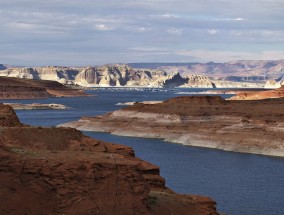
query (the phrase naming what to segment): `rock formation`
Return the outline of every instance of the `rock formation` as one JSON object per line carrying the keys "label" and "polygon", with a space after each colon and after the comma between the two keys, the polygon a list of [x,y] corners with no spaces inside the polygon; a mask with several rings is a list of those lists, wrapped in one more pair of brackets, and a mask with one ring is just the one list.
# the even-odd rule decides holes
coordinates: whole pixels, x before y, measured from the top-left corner
{"label": "rock formation", "polygon": [[3,104],[11,106],[14,110],[64,110],[68,108],[67,106],[60,104],[44,104],[34,103],[30,104],[14,103],[5,103]]}
{"label": "rock formation", "polygon": [[180,76],[181,75],[177,72],[175,73],[173,73],[166,76],[161,77],[157,79],[149,85],[151,86],[149,87],[170,87],[168,88],[178,87],[185,84],[186,83],[186,79]]}
{"label": "rock formation", "polygon": [[71,89],[57,82],[53,81],[32,80],[28,79],[10,78],[4,77],[0,77],[0,99],[33,99],[53,97],[67,97],[84,96],[88,95],[81,90]]}
{"label": "rock formation", "polygon": [[187,215],[212,215],[217,214],[214,201],[209,198],[193,195],[179,195],[165,187],[165,181],[159,174],[158,167],[135,157],[132,149],[126,146],[103,142],[84,136],[78,131],[74,129],[33,127],[22,125],[17,118],[11,107],[0,104],[0,182],[1,186],[0,193],[2,197],[0,204],[0,214],[27,214],[31,215],[42,214],[64,214],[68,215],[93,214],[113,214],[122,215],[129,214],[138,215],[142,214],[157,215],[161,214],[168,215],[172,214]]}
{"label": "rock formation", "polygon": [[265,88],[273,88],[271,89],[276,88],[280,88],[283,84],[284,86],[284,76],[281,76],[280,78],[273,80],[268,80],[265,85]]}
{"label": "rock formation", "polygon": [[29,79],[46,80],[50,80],[59,82],[65,84],[71,83],[74,78],[74,77],[80,72],[76,69],[65,67],[60,67],[48,66],[50,67],[46,67],[26,68],[9,68],[0,72],[0,76],[11,77],[22,78]]}
{"label": "rock formation", "polygon": [[146,104],[136,103],[132,106],[115,111],[101,116],[91,117],[83,117],[78,121],[67,123],[60,126],[71,127],[81,130],[104,132],[109,132],[116,135],[131,136],[149,138],[161,138],[172,142],[181,143],[187,145],[220,149],[230,151],[260,154],[275,156],[284,156],[284,98],[255,101],[228,101],[216,96],[190,96],[186,97],[178,97],[156,104]]}
{"label": "rock formation", "polygon": [[253,91],[247,91],[241,92],[234,96],[229,99],[232,100],[261,100],[274,98],[284,98],[284,85],[274,90]]}
{"label": "rock formation", "polygon": [[139,70],[135,70],[130,67],[126,65],[105,65],[107,66],[93,67],[89,67],[81,71],[76,77],[74,83],[83,86],[147,86],[154,80],[158,78],[167,75],[161,71]]}
{"label": "rock formation", "polygon": [[170,74],[160,70],[144,69],[133,69],[127,65],[119,64],[115,64],[113,65],[109,65],[94,67],[80,68],[58,67],[27,68],[10,68],[0,71],[0,76],[34,79],[45,80],[53,80],[65,84],[74,84],[86,87],[111,87],[109,86],[143,87],[207,87],[211,88],[216,87],[227,88],[242,87],[261,87],[264,85],[244,82],[234,82],[219,80],[219,81],[211,79],[205,76],[199,75],[182,75],[178,72],[174,72]]}

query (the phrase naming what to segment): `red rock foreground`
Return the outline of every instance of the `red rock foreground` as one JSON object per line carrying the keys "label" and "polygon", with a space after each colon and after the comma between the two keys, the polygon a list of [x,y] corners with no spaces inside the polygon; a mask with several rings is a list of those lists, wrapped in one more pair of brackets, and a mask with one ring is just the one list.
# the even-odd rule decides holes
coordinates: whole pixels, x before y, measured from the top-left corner
{"label": "red rock foreground", "polygon": [[159,174],[158,167],[135,157],[132,149],[128,147],[95,140],[85,136],[77,130],[68,128],[46,128],[26,126],[20,123],[11,107],[0,104],[0,193],[1,197],[0,206],[0,214],[63,214],[86,215],[94,214],[103,215],[115,214],[120,215],[135,214],[168,215],[172,214],[181,215],[213,215],[217,214],[214,201],[206,197],[190,195],[179,195],[165,187],[165,181]]}
{"label": "red rock foreground", "polygon": [[194,96],[171,98],[159,104],[146,104],[136,103],[132,106],[115,111],[101,116],[93,117],[83,117],[79,121],[67,123],[60,126],[76,128],[80,130],[107,132],[117,135],[132,136],[148,138],[160,138],[169,141],[187,145],[220,149],[230,151],[276,156],[284,156],[284,98],[280,99],[273,99],[254,101],[227,101],[219,97],[202,96],[204,97]]}
{"label": "red rock foreground", "polygon": [[55,81],[46,81],[38,80],[22,79],[14,78],[0,77],[0,99],[35,99],[53,97],[67,97],[84,96],[88,96],[84,91],[80,90],[71,89]]}

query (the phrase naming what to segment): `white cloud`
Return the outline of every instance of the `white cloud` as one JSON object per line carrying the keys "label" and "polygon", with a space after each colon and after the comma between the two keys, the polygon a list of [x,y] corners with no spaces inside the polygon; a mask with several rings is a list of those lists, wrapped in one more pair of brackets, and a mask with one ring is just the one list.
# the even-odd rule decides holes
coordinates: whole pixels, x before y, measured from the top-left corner
{"label": "white cloud", "polygon": [[98,24],[94,26],[96,27],[95,28],[98,30],[105,31],[112,30],[112,28],[111,27],[104,24]]}
{"label": "white cloud", "polygon": [[235,18],[218,18],[212,20],[221,21],[246,21],[247,19],[239,17]]}
{"label": "white cloud", "polygon": [[214,29],[208,29],[208,34],[212,35],[216,35],[219,31],[220,30]]}
{"label": "white cloud", "polygon": [[168,19],[169,18],[180,18],[180,16],[175,14],[166,13],[164,14],[160,14],[150,15],[150,17],[164,18]]}

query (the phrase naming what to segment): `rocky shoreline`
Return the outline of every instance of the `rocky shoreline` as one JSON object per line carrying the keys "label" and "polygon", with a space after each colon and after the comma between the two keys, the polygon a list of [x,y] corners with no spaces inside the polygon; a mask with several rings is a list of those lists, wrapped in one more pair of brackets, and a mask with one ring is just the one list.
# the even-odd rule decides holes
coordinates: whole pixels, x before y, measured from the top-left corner
{"label": "rocky shoreline", "polygon": [[15,110],[64,110],[68,109],[68,107],[64,105],[60,104],[53,104],[55,103],[49,104],[44,104],[34,103],[30,104],[14,103],[4,103],[4,105],[8,105],[12,107]]}
{"label": "rocky shoreline", "polygon": [[101,116],[93,117],[84,117],[77,121],[64,124],[60,126],[76,128],[80,130],[104,132],[108,132],[116,135],[129,136],[148,138],[159,138],[168,141],[186,145],[220,149],[230,151],[284,157],[284,99],[273,99],[258,101],[228,101],[224,100],[220,97],[213,97],[207,96],[201,97],[190,96],[186,97],[179,97],[165,101],[159,104],[148,104],[136,103],[132,106],[115,111]]}
{"label": "rocky shoreline", "polygon": [[177,194],[165,186],[165,181],[159,174],[159,167],[135,157],[134,151],[126,146],[104,142],[87,137],[77,130],[68,128],[46,128],[23,125],[19,120],[10,106],[0,104],[0,182],[1,186],[0,195],[6,197],[1,199],[0,208],[0,214],[28,214],[32,215],[41,214],[66,214],[70,215],[85,214],[115,214],[119,215],[130,214],[160,215],[161,213],[167,215],[174,214],[185,215],[189,214],[196,215],[217,215],[214,201],[210,198],[196,195],[185,195]]}

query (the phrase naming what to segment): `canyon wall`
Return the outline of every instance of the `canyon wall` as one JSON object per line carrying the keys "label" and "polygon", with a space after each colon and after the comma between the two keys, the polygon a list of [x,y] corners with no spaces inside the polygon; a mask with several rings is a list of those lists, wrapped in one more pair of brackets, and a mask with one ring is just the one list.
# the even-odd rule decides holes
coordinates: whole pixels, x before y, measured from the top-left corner
{"label": "canyon wall", "polygon": [[64,84],[73,84],[86,87],[113,87],[111,86],[119,87],[123,86],[128,87],[188,87],[213,88],[217,87],[222,88],[250,88],[263,87],[264,84],[251,83],[247,82],[238,82],[222,80],[215,80],[204,75],[190,74],[182,74],[178,72],[173,72],[169,74],[162,70],[146,69],[134,69],[127,65],[119,64],[112,65],[108,65],[95,67],[78,68],[64,67],[54,67],[22,68],[9,68],[4,70],[0,70],[0,76],[23,78],[27,79],[50,80],[57,81]]}
{"label": "canyon wall", "polygon": [[21,124],[11,107],[0,104],[0,182],[1,186],[0,195],[3,197],[0,202],[0,214],[8,214],[12,215],[25,214],[33,215],[42,214],[49,214],[84,215],[88,214],[145,215],[173,214],[186,215],[217,215],[214,201],[209,198],[195,195],[183,195],[177,194],[165,186],[165,180],[159,174],[159,167],[135,157],[133,150],[126,146],[104,142],[86,137],[80,132],[74,129],[33,127]]}

